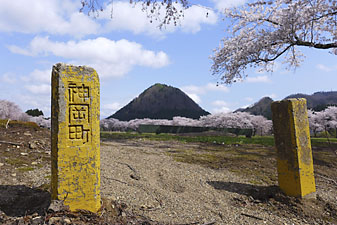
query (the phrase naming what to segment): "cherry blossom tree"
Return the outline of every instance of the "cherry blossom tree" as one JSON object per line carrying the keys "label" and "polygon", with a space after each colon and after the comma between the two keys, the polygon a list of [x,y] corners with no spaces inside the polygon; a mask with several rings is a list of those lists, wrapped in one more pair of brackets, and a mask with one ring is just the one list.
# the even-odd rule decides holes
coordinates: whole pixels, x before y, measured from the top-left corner
{"label": "cherry blossom tree", "polygon": [[[214,54],[210,57],[213,61],[212,72],[222,83],[229,84],[243,79],[248,76],[245,72],[248,67],[257,67],[261,70],[272,71],[274,63],[277,59],[282,58],[288,69],[295,68],[299,66],[304,57],[297,47],[306,47],[320,49],[330,49],[332,54],[337,54],[337,31],[336,27],[337,21],[337,0],[257,0],[250,1],[242,6],[221,10],[225,18],[229,18],[231,22],[226,31],[219,47],[214,50]],[[149,18],[149,21],[158,20],[160,29],[163,25],[169,24],[173,24],[177,25],[177,21],[184,16],[184,10],[195,4],[196,1],[188,0],[130,0],[130,4],[142,4],[143,10]],[[97,15],[103,8],[99,0],[80,0],[82,5],[81,11],[91,14]],[[205,6],[197,5],[201,7]]]}
{"label": "cherry blossom tree", "polygon": [[41,115],[37,117],[35,116],[29,116],[28,120],[31,122],[33,122],[37,124],[41,127],[47,128],[51,128],[51,121],[52,120],[48,119],[45,118]]}
{"label": "cherry blossom tree", "polygon": [[14,120],[29,121],[29,117],[27,114],[23,113],[19,107],[19,106],[12,102],[5,100],[0,100],[0,119]]}
{"label": "cherry blossom tree", "polygon": [[130,120],[128,123],[128,127],[133,130],[137,130],[139,126],[139,125],[143,124],[144,125],[171,125],[172,123],[172,121],[164,119],[150,119],[147,118],[143,119],[138,119]]}
{"label": "cherry blossom tree", "polygon": [[326,135],[330,134],[335,133],[337,138],[337,107],[333,106],[329,106],[329,107],[322,111],[317,112],[310,110],[308,110],[308,114],[309,124],[311,134],[312,134],[316,137],[318,133],[323,132],[325,132]]}
{"label": "cherry blossom tree", "polygon": [[235,113],[224,113],[212,114],[205,116],[201,117],[200,120],[201,126],[209,127],[226,128],[230,128],[253,129],[253,135],[257,134],[260,135],[270,135],[272,130],[272,121],[265,118],[266,117],[252,115],[246,112],[237,112]]}
{"label": "cherry blossom tree", "polygon": [[28,122],[28,121],[37,123],[39,126],[43,127],[50,128],[50,120],[45,119],[43,116],[35,117],[30,116],[22,111],[19,107],[19,106],[12,102],[5,100],[0,100],[0,119],[13,120],[23,121]]}
{"label": "cherry blossom tree", "polygon": [[136,131],[141,124],[144,125],[172,125],[173,120],[157,119],[147,119],[149,118],[141,119],[136,119],[128,121],[118,121],[120,120],[113,118],[109,118],[111,119],[104,119],[100,121],[100,126],[102,130],[109,131],[124,131],[131,130]]}
{"label": "cherry blossom tree", "polygon": [[200,127],[223,128],[253,129],[257,135],[270,135],[272,130],[272,121],[265,118],[266,117],[252,115],[246,112],[238,112],[234,113],[223,113],[211,114],[206,116],[202,116],[199,120],[192,119],[178,116],[173,118],[173,120],[159,119],[136,119],[128,121],[120,121],[114,118],[101,120],[100,123],[101,129],[109,131],[124,131],[131,130],[136,131],[140,125],[160,125],[181,126]]}
{"label": "cherry blossom tree", "polygon": [[107,131],[126,131],[128,127],[128,122],[124,121],[120,121],[117,119],[112,118],[110,119],[106,119],[100,120],[100,126],[102,130]]}
{"label": "cherry blossom tree", "polygon": [[336,27],[337,21],[337,0],[258,0],[253,3],[248,3],[241,7],[228,9],[224,11],[225,16],[231,18],[232,22],[227,31],[228,35],[223,38],[221,46],[214,50],[212,70],[214,75],[219,75],[222,82],[229,84],[244,79],[247,75],[245,72],[248,66],[257,67],[263,70],[272,71],[275,60],[284,55],[284,62],[288,65],[288,69],[298,67],[303,59],[301,52],[297,48],[301,46],[319,49],[330,49],[332,54],[337,54],[337,31]]}
{"label": "cherry blossom tree", "polygon": [[251,123],[253,126],[253,136],[256,135],[264,136],[265,135],[270,135],[272,131],[272,121],[260,115],[256,116],[257,115],[250,115],[250,119]]}
{"label": "cherry blossom tree", "polygon": [[317,112],[310,110],[308,110],[308,115],[309,123],[310,133],[314,135],[315,138],[319,132],[325,131],[324,130],[323,120],[324,116],[322,112]]}
{"label": "cherry blossom tree", "polygon": [[337,107],[333,106],[331,106],[329,107],[323,111],[324,117],[324,123],[325,131],[331,131],[335,132],[335,135],[337,135]]}
{"label": "cherry blossom tree", "polygon": [[173,119],[170,125],[177,126],[192,126],[197,127],[201,126],[201,124],[199,120],[197,120],[189,118],[177,116],[175,117],[173,117]]}
{"label": "cherry blossom tree", "polygon": [[245,112],[239,112],[235,113],[223,113],[211,114],[206,116],[202,116],[200,119],[201,125],[207,127],[228,128],[253,128],[253,126],[250,121],[250,114]]}

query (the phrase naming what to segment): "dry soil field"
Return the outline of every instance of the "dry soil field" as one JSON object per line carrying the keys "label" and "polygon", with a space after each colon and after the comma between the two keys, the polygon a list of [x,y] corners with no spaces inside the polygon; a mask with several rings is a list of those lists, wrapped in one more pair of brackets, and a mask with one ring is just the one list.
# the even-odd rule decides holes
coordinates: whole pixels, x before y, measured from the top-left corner
{"label": "dry soil field", "polygon": [[178,141],[157,141],[141,138],[104,140],[101,144],[101,189],[103,204],[102,210],[97,214],[86,212],[70,212],[59,202],[50,202],[49,184],[50,176],[50,131],[32,126],[13,125],[7,129],[0,126],[0,224],[176,224],[207,225],[214,224],[337,224],[336,206],[337,202],[337,164],[336,145],[313,146],[314,164],[317,193],[317,199],[305,200],[287,197],[280,192],[277,186],[277,174],[274,148],[262,145],[237,144],[231,145],[195,142],[189,143]]}

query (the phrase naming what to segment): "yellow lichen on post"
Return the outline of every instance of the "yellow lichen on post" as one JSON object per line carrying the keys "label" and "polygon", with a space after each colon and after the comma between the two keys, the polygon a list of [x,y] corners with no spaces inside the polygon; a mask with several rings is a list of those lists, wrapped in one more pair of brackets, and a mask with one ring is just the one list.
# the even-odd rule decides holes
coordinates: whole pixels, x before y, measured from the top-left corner
{"label": "yellow lichen on post", "polygon": [[299,99],[288,99],[286,100],[273,102],[271,107],[272,109],[273,124],[275,143],[277,151],[277,160],[278,180],[280,189],[286,194],[290,196],[301,197],[310,197],[314,196],[316,192],[313,168],[313,163],[311,146],[309,126],[306,102],[306,99],[303,98]]}
{"label": "yellow lichen on post", "polygon": [[65,205],[69,206],[70,210],[75,211],[79,209],[88,210],[92,212],[96,212],[101,208],[100,197],[100,137],[99,120],[100,102],[99,79],[95,70],[91,68],[83,66],[76,66],[59,63],[53,66],[52,73],[52,97],[51,102],[52,132],[52,178],[51,183],[52,195],[52,199],[56,199],[63,200]]}

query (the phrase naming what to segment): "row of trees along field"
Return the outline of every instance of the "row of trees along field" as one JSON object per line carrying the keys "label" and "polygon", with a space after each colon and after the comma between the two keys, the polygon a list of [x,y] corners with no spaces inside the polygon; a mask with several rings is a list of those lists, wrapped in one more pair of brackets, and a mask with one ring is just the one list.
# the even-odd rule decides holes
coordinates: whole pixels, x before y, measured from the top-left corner
{"label": "row of trees along field", "polygon": [[102,130],[113,131],[123,131],[132,130],[136,131],[141,124],[150,125],[159,125],[182,126],[204,127],[221,128],[249,128],[253,129],[253,135],[257,134],[260,135],[270,135],[272,130],[272,121],[267,119],[262,116],[257,116],[244,112],[238,112],[236,113],[222,113],[212,114],[205,116],[199,117],[201,118],[197,120],[178,116],[173,118],[173,120],[159,119],[161,120],[149,119],[136,119],[128,121],[120,121],[114,118],[108,119],[104,119],[100,122]]}
{"label": "row of trees along field", "polygon": [[[173,120],[153,119],[136,119],[128,121],[120,121],[116,119],[104,119],[100,121],[100,126],[102,130],[109,131],[123,131],[132,130],[136,131],[140,124],[151,125],[189,126],[200,127],[231,128],[248,128],[253,129],[253,135],[268,135],[272,134],[272,121],[262,116],[251,115],[251,114],[244,112],[237,112],[235,113],[220,113],[203,116],[197,120],[178,116],[173,118]],[[316,112],[312,110],[308,110],[308,115],[311,135],[315,136],[323,133],[325,134],[337,136],[337,106],[331,106],[322,111]],[[21,110],[15,103],[4,100],[0,100],[0,119],[9,120],[28,121],[37,123],[40,127],[46,127],[50,128],[50,119],[45,119],[42,115],[38,116],[31,116]]]}
{"label": "row of trees along field", "polygon": [[[101,129],[107,131],[123,131],[132,130],[136,131],[140,124],[153,125],[187,126],[204,127],[227,128],[249,128],[253,129],[253,135],[272,135],[272,121],[262,116],[251,115],[251,114],[244,112],[237,112],[235,113],[220,113],[203,116],[198,120],[181,117],[174,117],[173,120],[164,120],[142,119],[136,119],[128,121],[120,121],[116,119],[104,119],[100,121]],[[310,131],[311,135],[315,136],[324,135],[332,135],[337,137],[337,107],[331,106],[322,111],[316,112],[312,110],[308,110],[308,115]]]}

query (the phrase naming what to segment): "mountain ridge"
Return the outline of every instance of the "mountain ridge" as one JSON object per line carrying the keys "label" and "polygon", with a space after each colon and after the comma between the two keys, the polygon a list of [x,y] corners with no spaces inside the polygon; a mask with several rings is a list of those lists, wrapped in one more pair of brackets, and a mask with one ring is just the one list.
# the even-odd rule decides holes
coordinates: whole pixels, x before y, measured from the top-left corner
{"label": "mountain ridge", "polygon": [[252,114],[253,115],[261,115],[268,119],[271,119],[272,115],[271,110],[271,104],[273,101],[273,99],[269,97],[263,97],[257,102],[253,104],[253,105],[246,108],[240,108],[234,111],[235,112],[248,112]]}
{"label": "mountain ridge", "polygon": [[[284,99],[295,98],[303,98],[307,99],[307,108],[316,111],[320,111],[331,105],[337,105],[337,91],[327,91],[329,92],[320,91],[318,92],[314,92],[313,94],[301,94],[303,93],[292,94],[284,98]],[[255,103],[253,105],[246,108],[240,108],[234,111],[235,112],[248,112],[254,115],[261,115],[267,118],[267,119],[271,119],[272,118],[271,111],[271,104],[274,100],[269,97],[264,97]]]}

